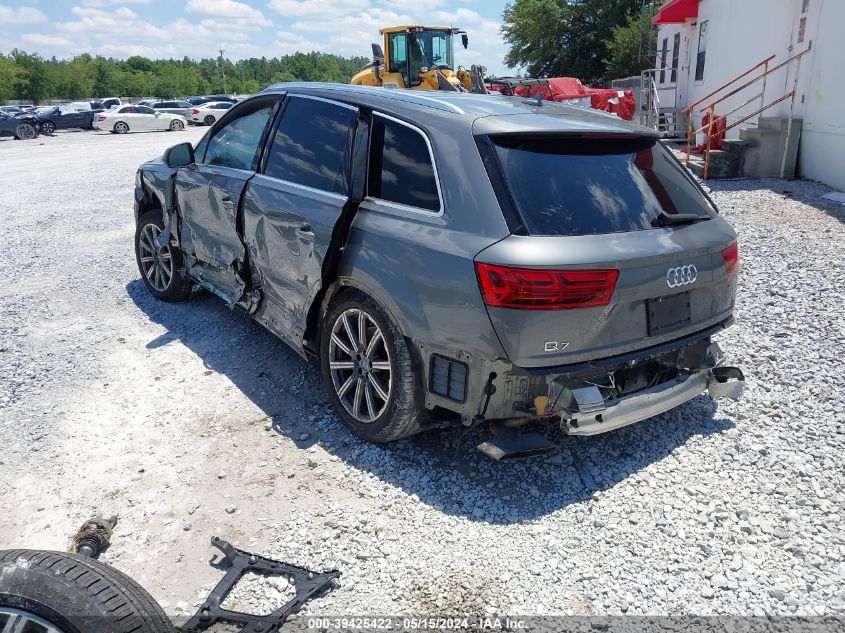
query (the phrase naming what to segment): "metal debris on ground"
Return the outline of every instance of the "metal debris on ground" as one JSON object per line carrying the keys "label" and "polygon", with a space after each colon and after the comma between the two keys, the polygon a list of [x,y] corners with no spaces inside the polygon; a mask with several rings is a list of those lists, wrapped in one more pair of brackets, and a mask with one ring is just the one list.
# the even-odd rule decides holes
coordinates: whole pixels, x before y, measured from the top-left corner
{"label": "metal debris on ground", "polygon": [[75,534],[71,539],[69,551],[90,558],[95,558],[110,545],[110,539],[114,528],[118,521],[117,515],[106,519],[99,517],[95,517],[87,521]]}
{"label": "metal debris on ground", "polygon": [[[310,599],[330,585],[331,581],[340,576],[340,571],[314,572],[237,549],[225,540],[213,537],[210,543],[223,553],[231,566],[209,595],[198,611],[181,629],[186,632],[202,631],[217,623],[228,623],[241,625],[240,633],[271,633],[278,630],[291,614],[295,613]],[[242,577],[248,573],[256,573],[271,576],[282,576],[295,588],[296,596],[270,614],[258,615],[232,611],[222,608],[221,604]]]}

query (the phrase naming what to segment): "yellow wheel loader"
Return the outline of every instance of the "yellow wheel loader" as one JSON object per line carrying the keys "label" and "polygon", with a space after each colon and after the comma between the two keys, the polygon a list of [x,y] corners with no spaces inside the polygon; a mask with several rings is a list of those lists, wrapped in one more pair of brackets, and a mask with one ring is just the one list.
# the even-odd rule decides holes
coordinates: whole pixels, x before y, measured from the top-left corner
{"label": "yellow wheel loader", "polygon": [[468,47],[468,36],[465,31],[451,27],[421,26],[396,26],[379,30],[384,38],[384,48],[377,43],[372,43],[373,61],[352,77],[351,84],[429,90],[442,90],[460,92],[487,93],[483,78],[485,70],[482,66],[473,65],[469,71],[459,66],[455,71],[453,51],[453,36],[460,35],[464,48]]}

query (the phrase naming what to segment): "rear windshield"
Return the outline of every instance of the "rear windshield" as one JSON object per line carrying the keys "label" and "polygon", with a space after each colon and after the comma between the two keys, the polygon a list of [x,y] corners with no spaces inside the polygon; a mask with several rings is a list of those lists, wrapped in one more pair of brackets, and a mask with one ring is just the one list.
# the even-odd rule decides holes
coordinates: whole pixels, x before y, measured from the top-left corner
{"label": "rear windshield", "polygon": [[653,229],[655,220],[662,214],[691,214],[708,219],[715,216],[716,211],[688,174],[666,148],[651,138],[605,138],[586,135],[553,138],[545,137],[503,136],[491,138],[510,193],[529,234],[547,236],[605,234]]}

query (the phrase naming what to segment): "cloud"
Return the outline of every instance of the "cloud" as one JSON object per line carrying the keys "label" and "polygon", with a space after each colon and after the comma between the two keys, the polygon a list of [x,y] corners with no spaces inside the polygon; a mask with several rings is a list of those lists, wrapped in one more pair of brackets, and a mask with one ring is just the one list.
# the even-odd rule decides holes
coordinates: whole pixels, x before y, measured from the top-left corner
{"label": "cloud", "polygon": [[23,42],[39,47],[50,48],[63,48],[72,49],[76,48],[76,44],[70,39],[63,37],[40,33],[26,33],[21,38]]}
{"label": "cloud", "polygon": [[152,0],[81,0],[81,5],[92,7],[105,7],[119,4],[123,5],[128,4],[147,4]]}
{"label": "cloud", "polygon": [[46,22],[48,18],[43,12],[36,8],[24,6],[20,7],[9,7],[4,5],[0,5],[0,24],[25,24]]}
{"label": "cloud", "polygon": [[277,32],[277,36],[273,44],[273,51],[281,55],[290,54],[297,52],[309,52],[320,49],[313,41],[293,32],[285,31]]}
{"label": "cloud", "polygon": [[369,0],[270,0],[269,7],[286,17],[324,17],[341,16],[353,12],[368,10],[370,6]]}
{"label": "cloud", "polygon": [[244,20],[254,20],[265,23],[264,25],[269,25],[269,22],[262,12],[245,3],[234,0],[188,0],[185,9],[189,12],[217,17],[232,18]]}

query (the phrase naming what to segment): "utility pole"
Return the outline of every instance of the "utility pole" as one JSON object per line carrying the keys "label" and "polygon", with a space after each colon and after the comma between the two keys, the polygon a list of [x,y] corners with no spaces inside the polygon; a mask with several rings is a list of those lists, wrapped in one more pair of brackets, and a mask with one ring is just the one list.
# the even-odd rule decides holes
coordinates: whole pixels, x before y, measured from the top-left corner
{"label": "utility pole", "polygon": [[227,86],[226,81],[224,63],[224,50],[219,48],[220,58],[220,66],[223,80],[224,94],[228,94]]}

